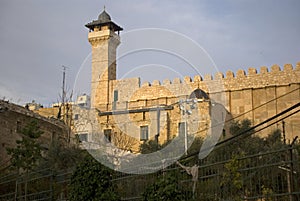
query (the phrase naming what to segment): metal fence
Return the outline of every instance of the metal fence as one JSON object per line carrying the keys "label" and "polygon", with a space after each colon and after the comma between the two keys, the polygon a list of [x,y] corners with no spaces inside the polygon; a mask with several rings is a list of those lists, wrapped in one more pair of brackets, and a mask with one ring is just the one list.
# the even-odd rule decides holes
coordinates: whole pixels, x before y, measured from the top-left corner
{"label": "metal fence", "polygon": [[19,176],[18,174],[12,174],[6,175],[0,178],[0,201],[14,201],[18,200],[35,201],[67,200],[68,188],[67,188],[72,172],[73,171],[59,172],[56,173],[49,169],[43,169],[45,170],[40,170]]}
{"label": "metal fence", "polygon": [[[143,200],[143,194],[149,187],[154,185],[159,181],[162,189],[157,189],[157,191],[173,191],[169,188],[176,188],[180,193],[184,194],[185,200],[203,200],[207,201],[224,200],[265,201],[269,200],[284,201],[293,201],[300,200],[299,159],[296,148],[289,146],[272,151],[266,151],[259,153],[245,156],[241,155],[233,155],[229,153],[224,153],[221,158],[216,154],[212,154],[204,160],[194,160],[180,161],[187,166],[192,166],[194,162],[198,165],[198,175],[197,179],[193,181],[192,176],[187,174],[186,170],[175,164],[157,173],[141,175],[133,175],[116,173],[112,181],[118,194],[120,195],[122,200]],[[19,200],[36,201],[57,200],[67,200],[68,194],[68,185],[70,182],[72,171],[62,172],[54,172],[47,169],[29,173],[28,175],[20,176],[13,174],[5,175],[0,178],[0,201]],[[160,182],[173,177],[170,184],[169,182]]]}
{"label": "metal fence", "polygon": [[[143,193],[147,187],[152,186],[157,182],[158,178],[166,178],[170,175],[176,176],[176,184],[181,193],[185,193],[186,200],[203,200],[207,201],[224,200],[243,200],[251,201],[258,200],[295,201],[300,199],[299,160],[297,150],[291,147],[287,147],[282,149],[246,156],[232,156],[225,160],[219,160],[219,158],[209,157],[204,160],[199,162],[198,167],[198,177],[196,182],[193,181],[192,176],[188,175],[186,171],[177,165],[173,165],[164,170],[157,173],[145,175],[128,175],[119,173],[113,180],[118,192],[120,193],[122,200],[143,200]],[[169,184],[161,185],[160,188],[167,189]],[[195,184],[195,190],[192,189]]]}

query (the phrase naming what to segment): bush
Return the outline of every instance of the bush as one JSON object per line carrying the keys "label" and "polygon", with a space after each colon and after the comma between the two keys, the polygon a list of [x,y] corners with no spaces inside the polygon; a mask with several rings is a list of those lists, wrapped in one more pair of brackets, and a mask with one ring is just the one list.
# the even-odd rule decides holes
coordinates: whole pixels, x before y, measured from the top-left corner
{"label": "bush", "polygon": [[115,201],[120,200],[118,195],[114,192],[112,182],[111,182],[113,171],[104,166],[97,161],[89,155],[84,159],[84,161],[77,166],[76,169],[71,178],[70,187],[70,201],[99,201],[103,200],[108,201]]}

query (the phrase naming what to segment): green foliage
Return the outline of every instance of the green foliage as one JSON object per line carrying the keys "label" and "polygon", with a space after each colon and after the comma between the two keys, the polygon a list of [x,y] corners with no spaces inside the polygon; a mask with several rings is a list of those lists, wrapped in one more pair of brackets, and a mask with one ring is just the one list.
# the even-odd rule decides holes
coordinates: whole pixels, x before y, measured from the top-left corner
{"label": "green foliage", "polygon": [[[255,131],[254,130],[250,130],[251,126],[251,121],[249,119],[245,119],[241,121],[235,121],[231,124],[230,129],[230,133],[233,135],[238,135],[243,133],[243,135],[251,134]],[[245,131],[249,130],[248,132],[244,133]]]}
{"label": "green foliage", "polygon": [[[187,165],[191,165],[191,166],[197,163],[198,161],[198,155],[200,150],[203,143],[203,139],[202,138],[197,136],[197,137],[193,138],[195,139],[191,139],[189,140],[193,140],[193,141],[190,147],[189,147],[187,152],[188,156],[188,162],[184,164]],[[185,157],[184,155],[183,157]]]}
{"label": "green foliage", "polygon": [[149,140],[147,141],[146,141],[140,145],[140,152],[143,154],[148,154],[156,151],[161,149],[162,147],[163,146],[156,142],[158,141],[155,140]]}
{"label": "green foliage", "polygon": [[[155,152],[160,150],[166,147],[171,143],[174,143],[173,147],[174,146],[184,146],[184,138],[179,136],[176,137],[162,144],[157,143],[157,141],[155,140],[149,140],[140,145],[140,152],[143,154],[147,154]],[[191,154],[195,156],[195,160],[198,156],[197,157],[197,153],[199,153],[203,140],[201,137],[194,137],[188,136],[188,142],[192,142],[192,143],[187,152],[188,152],[188,155],[192,155]]]}
{"label": "green foliage", "polygon": [[168,141],[163,144],[158,144],[156,140],[150,140],[146,141],[142,144],[140,146],[140,152],[143,154],[148,154],[154,152],[155,152],[162,149],[168,145],[171,141]]}
{"label": "green foliage", "polygon": [[189,139],[194,141],[192,143],[188,150],[188,154],[194,154],[199,153],[201,147],[203,143],[203,138],[201,137],[198,137],[198,136],[192,139]]}
{"label": "green foliage", "polygon": [[70,184],[70,201],[113,201],[120,200],[118,196],[114,191],[113,186],[111,182],[113,171],[104,166],[97,161],[89,155],[87,155],[83,162],[77,166],[75,171],[72,176]]}
{"label": "green foliage", "polygon": [[243,182],[242,175],[239,170],[240,170],[242,166],[239,160],[238,161],[239,155],[234,155],[231,160],[224,165],[224,171],[222,175],[222,179],[220,185],[222,190],[223,196],[223,198],[231,198],[231,200],[240,200],[241,194],[241,190],[243,186]]}
{"label": "green foliage", "polygon": [[14,148],[7,148],[7,152],[11,157],[11,159],[10,159],[12,167],[18,170],[27,171],[32,170],[37,164],[42,157],[41,154],[41,147],[38,141],[36,140],[44,133],[40,129],[37,121],[32,121],[26,125],[24,129],[23,128],[21,132],[22,136],[22,140],[16,140],[17,146]]}
{"label": "green foliage", "polygon": [[273,200],[272,197],[273,192],[272,189],[268,188],[263,185],[262,188],[262,193],[264,197],[264,200],[267,201],[272,201]]}
{"label": "green foliage", "polygon": [[271,134],[269,134],[265,140],[266,142],[266,146],[267,144],[268,148],[275,149],[273,148],[278,148],[278,149],[283,147],[284,146],[285,146],[283,141],[281,139],[281,131],[278,129],[274,130]]}
{"label": "green foliage", "polygon": [[238,150],[238,152],[242,151],[243,153],[248,154],[254,154],[260,152],[264,150],[277,149],[283,148],[284,144],[282,140],[282,134],[280,129],[277,129],[272,132],[264,139],[260,137],[255,136],[251,135],[255,132],[254,131],[251,127],[251,121],[247,119],[245,119],[241,121],[234,121],[230,127],[230,131],[232,135],[237,135],[241,134],[245,137],[238,140],[230,145],[231,147],[232,145],[232,150]]}
{"label": "green foliage", "polygon": [[160,200],[169,201],[179,201],[190,200],[191,198],[191,193],[186,192],[181,188],[180,187],[178,179],[178,175],[175,175],[171,173],[168,174],[164,175],[163,175],[158,178],[153,184],[147,187],[145,191],[142,195],[143,199],[143,201],[162,201]]}
{"label": "green foliage", "polygon": [[82,160],[84,156],[86,153],[78,148],[74,147],[66,147],[62,145],[59,141],[53,141],[50,146],[48,150],[39,167],[42,168],[50,168],[51,170],[58,171],[70,169],[76,167],[77,163]]}
{"label": "green foliage", "polygon": [[253,154],[260,152],[264,146],[264,142],[263,142],[262,138],[252,135],[254,133],[254,129],[251,129],[251,122],[249,119],[245,119],[241,121],[236,121],[231,124],[230,128],[230,132],[233,136],[240,135],[243,137],[239,138],[238,138],[231,143],[227,145],[226,150],[227,153],[231,153],[231,156],[233,156],[241,153],[246,155]]}

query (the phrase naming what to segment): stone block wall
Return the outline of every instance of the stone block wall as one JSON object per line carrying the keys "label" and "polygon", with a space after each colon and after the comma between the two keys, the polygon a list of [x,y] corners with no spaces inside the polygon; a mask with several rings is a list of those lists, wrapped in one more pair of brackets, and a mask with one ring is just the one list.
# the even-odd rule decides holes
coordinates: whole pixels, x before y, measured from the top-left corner
{"label": "stone block wall", "polygon": [[[110,96],[109,100],[114,100],[114,90],[118,91],[118,102],[107,102],[99,104],[101,112],[110,111],[118,111],[147,108],[154,108],[160,105],[168,106],[173,105],[175,109],[162,112],[161,121],[160,125],[165,125],[165,128],[161,128],[161,134],[160,138],[162,142],[175,135],[178,134],[178,123],[182,121],[178,104],[179,100],[188,98],[191,93],[196,89],[200,88],[208,94],[212,101],[222,103],[232,117],[236,120],[249,119],[255,125],[285,110],[300,101],[300,62],[294,67],[290,64],[284,65],[282,69],[277,65],[273,65],[270,70],[266,67],[261,67],[259,72],[254,68],[249,68],[247,73],[243,70],[239,70],[235,73],[228,71],[225,76],[221,73],[216,73],[214,77],[210,75],[205,75],[203,79],[199,74],[192,79],[185,76],[183,80],[176,78],[172,81],[166,79],[161,83],[157,79],[151,83],[147,82],[141,84],[139,78],[135,78],[120,80],[114,80],[110,81]],[[124,120],[132,122],[137,125],[135,129],[125,131],[138,136],[140,132],[137,128],[142,125],[150,125],[148,121],[154,121],[156,117],[149,112],[143,115],[149,120],[142,119],[143,113],[139,112],[135,114],[129,114],[130,118],[123,115]],[[286,119],[286,136],[290,140],[297,135],[297,128],[300,124],[300,115],[298,113]],[[115,124],[114,119],[117,114],[100,117],[100,122],[104,124],[108,127]],[[277,128],[281,128],[280,122],[258,134],[262,136],[265,136]],[[156,124],[151,124],[150,131],[150,137],[153,137],[157,132]],[[209,114],[209,105],[207,105],[207,109],[200,112],[205,116]],[[206,123],[202,122],[201,128],[205,128],[209,121],[208,117]],[[168,115],[169,124],[163,123]]]}
{"label": "stone block wall", "polygon": [[44,117],[20,106],[0,100],[0,163],[2,168],[9,164],[9,157],[6,152],[7,147],[16,147],[16,140],[22,139],[21,138],[20,132],[25,125],[26,125],[33,120],[37,120],[40,128],[44,133],[39,139],[41,143],[44,148],[48,148],[50,144],[53,140],[62,140],[62,142],[67,143],[68,129],[65,124],[55,119],[49,118]]}

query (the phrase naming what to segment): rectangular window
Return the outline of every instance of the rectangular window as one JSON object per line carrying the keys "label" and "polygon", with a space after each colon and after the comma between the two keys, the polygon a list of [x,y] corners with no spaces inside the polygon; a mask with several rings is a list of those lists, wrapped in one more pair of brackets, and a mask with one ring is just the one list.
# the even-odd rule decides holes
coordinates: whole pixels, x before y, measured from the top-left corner
{"label": "rectangular window", "polygon": [[116,110],[118,98],[118,90],[114,90],[113,104],[112,106],[113,108],[111,109]]}
{"label": "rectangular window", "polygon": [[140,129],[140,139],[141,141],[145,141],[148,140],[148,126],[141,126]]}
{"label": "rectangular window", "polygon": [[109,142],[111,142],[111,134],[112,130],[110,129],[105,129],[104,131],[104,135],[108,141]]}
{"label": "rectangular window", "polygon": [[186,122],[180,122],[178,126],[178,135],[181,136],[185,136],[186,128]]}
{"label": "rectangular window", "polygon": [[74,120],[78,120],[79,114],[75,114],[74,116]]}
{"label": "rectangular window", "polygon": [[117,102],[118,100],[118,90],[114,90],[114,102]]}

